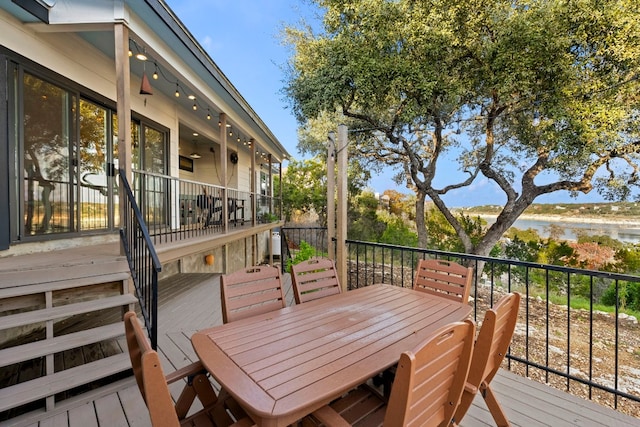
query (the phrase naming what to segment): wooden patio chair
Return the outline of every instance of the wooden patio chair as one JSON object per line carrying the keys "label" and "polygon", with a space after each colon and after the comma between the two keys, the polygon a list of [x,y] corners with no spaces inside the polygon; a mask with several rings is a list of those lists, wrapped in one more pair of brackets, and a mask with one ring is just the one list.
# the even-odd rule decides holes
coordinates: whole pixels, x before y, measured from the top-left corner
{"label": "wooden patio chair", "polygon": [[506,427],[510,425],[503,410],[490,386],[491,381],[499,369],[511,342],[517,321],[520,302],[520,295],[516,293],[510,293],[501,298],[495,306],[486,313],[476,341],[469,374],[460,405],[456,411],[455,418],[458,422],[463,418],[478,392],[482,395],[488,408],[498,427]]}
{"label": "wooden patio chair", "polygon": [[388,404],[377,392],[365,385],[360,387],[328,405],[316,411],[309,417],[313,422],[318,421],[329,427],[338,426],[380,426],[391,427],[412,425],[424,427],[458,425],[452,420],[464,388],[470,364],[475,334],[475,325],[471,320],[456,322],[441,328],[414,350],[402,353]]}
{"label": "wooden patio chair", "polygon": [[282,285],[279,268],[270,266],[254,266],[221,276],[220,281],[220,287],[222,302],[223,323],[227,323],[248,317],[272,311],[286,307],[286,302]]}
{"label": "wooden patio chair", "polygon": [[326,258],[312,258],[291,266],[291,270],[292,282],[295,300],[297,304],[321,298],[327,296],[341,293],[342,291],[338,280],[336,268],[333,260]]}
{"label": "wooden patio chair", "polygon": [[[151,347],[137,317],[135,312],[129,311],[124,316],[125,330],[128,349],[135,378],[144,401],[149,411],[152,426],[175,427],[181,426],[246,427],[254,425],[252,421],[237,403],[227,394],[216,396],[207,376],[207,372],[200,362],[193,363],[165,377],[158,354]],[[179,397],[174,404],[168,385],[187,378],[187,380]],[[194,413],[189,413],[196,396],[204,408]]]}
{"label": "wooden patio chair", "polygon": [[414,280],[413,289],[433,294],[464,303],[468,302],[473,276],[473,267],[465,267],[452,261],[442,260],[423,259],[419,262]]}

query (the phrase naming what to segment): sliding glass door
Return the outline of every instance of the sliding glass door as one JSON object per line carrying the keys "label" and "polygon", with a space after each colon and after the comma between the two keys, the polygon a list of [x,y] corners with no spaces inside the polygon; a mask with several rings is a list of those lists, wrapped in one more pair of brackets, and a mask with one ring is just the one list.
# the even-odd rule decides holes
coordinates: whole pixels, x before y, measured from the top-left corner
{"label": "sliding glass door", "polygon": [[76,229],[75,219],[77,214],[72,178],[75,172],[74,149],[70,139],[75,132],[74,95],[57,86],[42,80],[25,72],[22,85],[23,115],[23,146],[24,206],[24,235],[33,235],[70,232]]}
{"label": "sliding glass door", "polygon": [[[14,63],[11,93],[15,114],[11,140],[15,155],[12,167],[21,179],[14,188],[13,197],[21,202],[12,209],[19,221],[13,221],[12,240],[21,240],[65,233],[85,233],[113,231],[119,226],[118,214],[117,163],[118,152],[117,119],[114,109],[93,101],[82,94],[29,72]],[[158,174],[167,174],[166,150],[168,130],[140,119],[132,120],[132,168]],[[150,224],[167,224],[167,189],[164,179],[152,177],[141,186],[138,200]]]}

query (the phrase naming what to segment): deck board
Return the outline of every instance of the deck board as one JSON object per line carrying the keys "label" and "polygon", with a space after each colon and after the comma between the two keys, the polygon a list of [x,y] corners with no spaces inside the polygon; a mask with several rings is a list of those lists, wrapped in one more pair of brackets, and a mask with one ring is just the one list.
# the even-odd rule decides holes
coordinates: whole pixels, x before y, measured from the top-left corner
{"label": "deck board", "polygon": [[[500,371],[494,380],[493,387],[513,427],[583,426],[592,427],[605,425],[610,426],[640,427],[640,420],[536,382],[505,371]],[[182,367],[197,359],[190,342],[190,336],[197,330],[221,323],[219,284],[219,274],[188,274],[161,281],[159,309],[160,316],[158,345],[163,367],[168,371]],[[70,408],[61,408],[60,412],[39,416],[38,423],[33,419],[26,419],[20,424],[15,425],[43,427],[61,421],[66,426],[93,426],[97,425],[145,427],[150,426],[150,420],[144,403],[134,382],[129,381],[119,388],[102,397],[87,402],[79,400]],[[482,399],[479,395],[460,425],[464,427],[489,427],[495,424]],[[289,305],[293,303],[290,275],[283,275],[285,295]],[[181,387],[179,383],[170,389],[176,394]],[[14,425],[5,421],[0,426]]]}
{"label": "deck board", "polygon": [[70,409],[68,412],[69,427],[99,427],[98,424],[94,407],[92,403],[87,403]]}

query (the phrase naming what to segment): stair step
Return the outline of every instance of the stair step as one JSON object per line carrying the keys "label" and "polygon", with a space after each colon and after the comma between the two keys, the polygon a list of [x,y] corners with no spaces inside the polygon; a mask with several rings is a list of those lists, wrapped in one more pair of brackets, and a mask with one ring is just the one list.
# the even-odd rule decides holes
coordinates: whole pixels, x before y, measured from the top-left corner
{"label": "stair step", "polygon": [[0,299],[33,294],[41,293],[49,291],[54,291],[105,283],[116,282],[120,282],[128,280],[130,276],[128,271],[126,272],[120,272],[105,274],[95,275],[88,277],[82,277],[74,279],[60,280],[56,277],[56,281],[49,281],[45,283],[40,283],[21,285],[0,289]]}
{"label": "stair step", "polygon": [[38,266],[30,269],[10,270],[0,271],[0,283],[7,284],[18,287],[27,285],[38,284],[53,282],[63,282],[81,279],[87,277],[93,277],[110,274],[117,272],[121,273],[128,272],[129,268],[126,259],[118,258],[113,258],[111,260],[99,263],[72,263],[54,266]]}
{"label": "stair step", "polygon": [[0,322],[0,330],[9,329],[15,327],[53,320],[113,307],[123,306],[136,303],[138,299],[132,294],[124,294],[115,296],[88,301],[26,312],[2,317],[2,322]]}
{"label": "stair step", "polygon": [[72,388],[98,380],[130,369],[131,365],[128,353],[122,353],[89,363],[8,387],[0,389],[0,412],[68,390]]}
{"label": "stair step", "polygon": [[12,364],[37,358],[94,343],[118,337],[124,335],[124,322],[120,322],[111,324],[81,331],[9,348],[0,351],[0,367],[7,366]]}

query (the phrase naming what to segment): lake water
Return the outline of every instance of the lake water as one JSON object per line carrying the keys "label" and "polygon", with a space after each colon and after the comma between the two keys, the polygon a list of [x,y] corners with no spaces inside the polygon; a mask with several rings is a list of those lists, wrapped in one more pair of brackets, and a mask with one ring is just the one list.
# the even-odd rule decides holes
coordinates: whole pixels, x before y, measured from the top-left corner
{"label": "lake water", "polygon": [[[640,225],[625,224],[589,223],[566,222],[558,221],[547,221],[528,219],[518,219],[513,226],[521,230],[532,229],[536,230],[541,237],[545,238],[549,236],[549,226],[552,224],[562,227],[565,233],[560,238],[567,240],[577,240],[577,234],[583,232],[589,235],[607,235],[614,239],[627,243],[640,243]],[[496,218],[488,217],[484,217],[490,225]]]}

